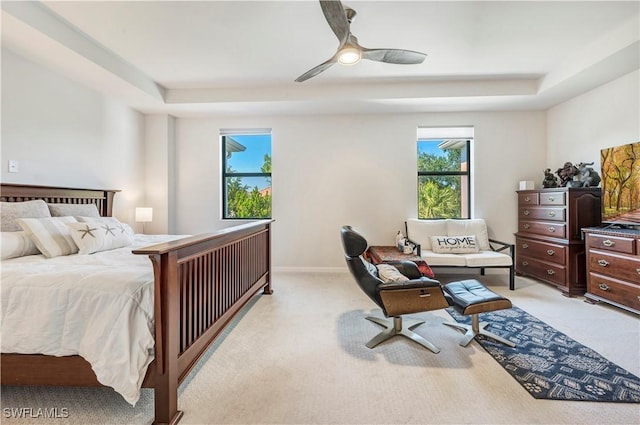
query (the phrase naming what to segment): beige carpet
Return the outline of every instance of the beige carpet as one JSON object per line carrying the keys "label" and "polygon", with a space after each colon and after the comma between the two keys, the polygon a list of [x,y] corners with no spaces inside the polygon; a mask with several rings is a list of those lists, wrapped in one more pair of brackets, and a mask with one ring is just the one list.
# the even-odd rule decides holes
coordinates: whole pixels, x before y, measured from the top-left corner
{"label": "beige carpet", "polygon": [[[466,348],[458,345],[460,334],[440,323],[453,320],[444,310],[413,315],[427,322],[415,330],[443,350],[436,355],[408,340],[397,337],[371,350],[364,345],[380,328],[363,318],[369,314],[380,314],[347,274],[310,274],[281,272],[273,274],[274,295],[258,296],[252,306],[216,344],[194,374],[181,387],[178,407],[185,412],[181,424],[492,424],[640,424],[640,404],[573,402],[534,399],[474,341]],[[582,297],[566,298],[550,286],[520,277],[516,279],[516,292],[506,288],[506,275],[490,275],[481,278],[486,285],[510,298],[514,304],[635,374],[640,375],[640,320],[636,316],[608,306],[586,304]],[[141,400],[134,409],[109,389],[18,387],[2,388],[2,424],[150,424],[153,414],[153,393],[146,389]],[[12,418],[6,408],[50,408],[67,409],[69,418],[54,419],[34,418],[29,420]],[[439,275],[443,283],[452,279]]]}

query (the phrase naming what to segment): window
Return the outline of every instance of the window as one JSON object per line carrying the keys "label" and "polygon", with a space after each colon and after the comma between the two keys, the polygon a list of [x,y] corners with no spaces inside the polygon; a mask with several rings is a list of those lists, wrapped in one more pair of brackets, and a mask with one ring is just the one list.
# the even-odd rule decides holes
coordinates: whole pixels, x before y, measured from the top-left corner
{"label": "window", "polygon": [[222,219],[259,219],[271,217],[272,190],[271,183],[271,137],[270,130],[261,130],[243,131],[221,131],[222,159]]}
{"label": "window", "polygon": [[470,188],[470,158],[471,138],[419,138],[417,143],[418,197],[418,218],[424,219],[435,218],[470,218],[471,199]]}

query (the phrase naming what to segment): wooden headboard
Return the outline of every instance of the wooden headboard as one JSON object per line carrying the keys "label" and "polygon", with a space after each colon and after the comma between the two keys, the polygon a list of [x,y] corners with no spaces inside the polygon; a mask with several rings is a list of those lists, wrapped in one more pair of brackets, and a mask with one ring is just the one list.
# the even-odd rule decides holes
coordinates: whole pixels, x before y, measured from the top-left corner
{"label": "wooden headboard", "polygon": [[59,187],[0,183],[0,201],[7,202],[18,202],[41,199],[48,203],[75,204],[95,204],[102,216],[112,216],[114,195],[120,190],[103,190]]}

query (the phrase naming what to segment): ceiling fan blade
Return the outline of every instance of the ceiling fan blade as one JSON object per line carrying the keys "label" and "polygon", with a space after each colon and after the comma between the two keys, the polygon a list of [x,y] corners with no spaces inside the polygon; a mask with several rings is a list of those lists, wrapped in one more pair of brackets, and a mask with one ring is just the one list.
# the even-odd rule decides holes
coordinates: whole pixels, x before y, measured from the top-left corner
{"label": "ceiling fan blade", "polygon": [[320,4],[327,22],[337,37],[340,42],[340,47],[347,41],[350,30],[350,25],[347,18],[345,10],[340,0],[320,0]]}
{"label": "ceiling fan blade", "polygon": [[330,59],[319,65],[306,72],[294,80],[297,82],[302,82],[315,76],[319,74],[324,71],[330,67],[336,62],[335,56]]}
{"label": "ceiling fan blade", "polygon": [[370,49],[362,48],[362,58],[374,61],[396,64],[419,64],[423,62],[427,55],[423,53],[414,51],[398,49]]}

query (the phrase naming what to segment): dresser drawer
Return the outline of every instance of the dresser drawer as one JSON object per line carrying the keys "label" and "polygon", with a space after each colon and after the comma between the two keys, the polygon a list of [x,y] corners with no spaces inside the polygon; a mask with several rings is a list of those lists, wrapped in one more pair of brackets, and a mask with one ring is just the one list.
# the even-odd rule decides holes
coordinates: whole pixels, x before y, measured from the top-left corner
{"label": "dresser drawer", "polygon": [[628,238],[615,236],[592,234],[588,234],[586,242],[587,244],[587,248],[594,248],[602,250],[631,254],[636,254],[636,244],[634,238]]}
{"label": "dresser drawer", "polygon": [[539,200],[539,205],[557,205],[562,206],[566,205],[566,192],[541,192]]}
{"label": "dresser drawer", "polygon": [[522,256],[540,259],[560,265],[566,265],[566,246],[559,245],[530,239],[516,237],[516,257],[518,258]]}
{"label": "dresser drawer", "polygon": [[519,193],[518,196],[518,201],[519,205],[523,206],[528,205],[538,205],[539,203],[539,194],[537,193]]}
{"label": "dresser drawer", "polygon": [[619,254],[597,250],[590,248],[587,255],[588,266],[588,271],[628,281],[640,285],[640,257],[630,257]]}
{"label": "dresser drawer", "polygon": [[519,209],[519,219],[532,220],[561,221],[564,222],[566,218],[565,215],[565,208],[561,207],[523,207]]}
{"label": "dresser drawer", "polygon": [[590,271],[588,278],[588,293],[623,305],[631,308],[640,312],[640,286],[635,284],[598,274]]}
{"label": "dresser drawer", "polygon": [[521,273],[531,275],[543,280],[563,286],[566,286],[566,268],[562,266],[540,261],[530,257],[521,256],[516,258],[516,270]]}
{"label": "dresser drawer", "polygon": [[521,220],[519,222],[519,232],[531,233],[533,234],[563,239],[566,238],[566,225],[558,223],[541,222]]}

